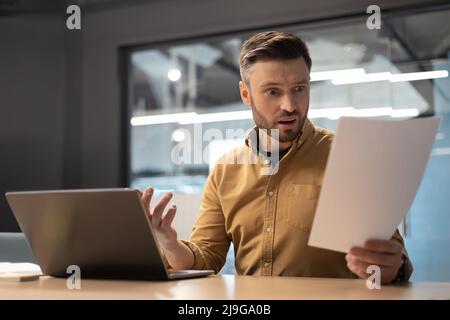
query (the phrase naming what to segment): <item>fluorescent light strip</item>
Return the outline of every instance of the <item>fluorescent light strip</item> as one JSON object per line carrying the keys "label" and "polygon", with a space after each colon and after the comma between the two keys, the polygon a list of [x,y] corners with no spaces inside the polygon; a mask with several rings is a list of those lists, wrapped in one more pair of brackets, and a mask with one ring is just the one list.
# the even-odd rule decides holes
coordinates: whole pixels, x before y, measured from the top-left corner
{"label": "fluorescent light strip", "polygon": [[419,115],[419,110],[415,108],[394,109],[390,107],[374,108],[365,108],[357,109],[350,107],[342,107],[340,108],[333,108],[313,109],[308,112],[308,117],[312,119],[315,118],[328,118],[334,120],[344,116],[353,117],[370,117],[389,116],[394,118],[405,117],[414,117]]}
{"label": "fluorescent light strip", "polygon": [[449,73],[447,70],[436,70],[438,71],[416,72],[412,73],[392,74],[390,81],[392,82],[411,81],[430,79],[440,78],[444,78],[448,77]]}
{"label": "fluorescent light strip", "polygon": [[446,147],[448,148],[436,148],[432,150],[432,154],[430,155],[434,156],[437,156],[450,155],[450,148]]}
{"label": "fluorescent light strip", "polygon": [[378,73],[371,73],[365,74],[361,76],[336,78],[331,81],[335,85],[349,84],[370,82],[381,81],[389,80],[391,76],[391,72],[382,72]]}
{"label": "fluorescent light strip", "polygon": [[[252,114],[250,110],[245,110],[243,111],[238,111],[214,113],[198,114],[194,112],[179,113],[159,115],[133,117],[130,122],[132,126],[136,126],[158,124],[177,123],[183,125],[199,123],[205,123],[253,119]],[[368,117],[389,116],[394,118],[401,117],[414,117],[419,115],[419,110],[415,108],[394,109],[390,107],[376,108],[366,108],[356,109],[352,107],[338,107],[334,108],[310,109],[307,116],[312,119],[317,118],[328,118],[334,120],[344,116],[355,117]]]}
{"label": "fluorescent light strip", "polygon": [[355,110],[354,108],[350,107],[337,107],[335,108],[328,108],[314,109],[310,109],[308,112],[308,117],[312,119],[317,118],[331,118],[329,119],[337,118],[350,113]]}
{"label": "fluorescent light strip", "polygon": [[219,122],[223,121],[242,120],[253,119],[251,110],[244,110],[242,111],[220,112],[216,113],[196,114],[196,116],[181,120],[178,124],[187,124],[202,123]]}
{"label": "fluorescent light strip", "polygon": [[311,82],[316,81],[331,80],[336,78],[351,77],[359,77],[364,75],[366,71],[362,68],[355,68],[353,69],[347,69],[335,70],[327,71],[311,72],[310,75],[310,80]]}
{"label": "fluorescent light strip", "polygon": [[431,79],[441,78],[445,78],[449,76],[448,70],[437,70],[435,71],[415,72],[411,73],[407,73],[393,74],[389,72],[373,73],[363,74],[365,75],[343,77],[332,79],[332,83],[335,85],[351,84],[371,82],[382,81],[398,82],[413,81]]}
{"label": "fluorescent light strip", "polygon": [[156,124],[173,123],[177,123],[184,120],[191,119],[198,114],[194,112],[186,112],[184,113],[177,113],[157,115],[147,116],[140,116],[132,117],[130,123],[134,126],[147,125]]}
{"label": "fluorescent light strip", "polygon": [[403,109],[392,109],[390,113],[390,116],[394,118],[405,117],[415,117],[419,115],[419,110],[415,108],[407,108]]}
{"label": "fluorescent light strip", "polygon": [[250,110],[245,110],[241,111],[224,112],[212,113],[198,114],[195,112],[178,113],[158,115],[148,116],[140,116],[132,117],[130,122],[132,126],[149,125],[156,124],[177,123],[185,125],[186,124],[202,123],[217,122],[237,120],[241,120],[252,119],[252,114]]}

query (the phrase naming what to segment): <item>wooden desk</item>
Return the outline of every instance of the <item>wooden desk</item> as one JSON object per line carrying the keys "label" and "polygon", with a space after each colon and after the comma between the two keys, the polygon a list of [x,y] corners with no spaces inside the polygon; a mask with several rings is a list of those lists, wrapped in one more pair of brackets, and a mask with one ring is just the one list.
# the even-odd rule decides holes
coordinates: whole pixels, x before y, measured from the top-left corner
{"label": "wooden desk", "polygon": [[203,278],[162,282],[86,280],[81,279],[81,290],[70,290],[66,288],[66,280],[49,277],[43,277],[39,280],[21,283],[7,282],[0,282],[0,299],[207,299],[262,299],[389,299],[450,299],[450,283],[429,283],[421,282],[398,285],[382,286],[380,290],[368,290],[364,280],[357,280],[315,278],[237,276],[225,275]]}

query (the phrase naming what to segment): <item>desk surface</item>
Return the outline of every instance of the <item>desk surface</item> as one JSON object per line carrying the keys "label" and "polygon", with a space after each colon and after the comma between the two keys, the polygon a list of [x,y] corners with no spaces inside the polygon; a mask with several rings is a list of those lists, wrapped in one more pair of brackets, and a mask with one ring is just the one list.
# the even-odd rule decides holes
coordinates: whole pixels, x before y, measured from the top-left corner
{"label": "desk surface", "polygon": [[418,282],[400,285],[383,286],[378,290],[368,290],[363,280],[285,277],[261,277],[224,275],[174,281],[137,281],[81,280],[81,290],[70,290],[66,288],[66,280],[49,277],[42,277],[38,280],[29,282],[0,282],[0,299],[203,299],[259,299],[263,300],[270,299],[377,299],[450,299],[450,283],[434,282]]}
{"label": "desk surface", "polygon": [[0,299],[189,299],[248,299],[252,300],[279,299],[450,299],[450,283],[417,282],[408,284],[383,286],[378,290],[369,290],[362,280],[315,278],[236,276],[229,275],[219,276],[215,275],[204,278],[190,279],[174,281],[135,281],[81,280],[81,290],[70,290],[66,288],[66,280],[49,277],[42,277],[38,280],[29,282],[0,282]]}

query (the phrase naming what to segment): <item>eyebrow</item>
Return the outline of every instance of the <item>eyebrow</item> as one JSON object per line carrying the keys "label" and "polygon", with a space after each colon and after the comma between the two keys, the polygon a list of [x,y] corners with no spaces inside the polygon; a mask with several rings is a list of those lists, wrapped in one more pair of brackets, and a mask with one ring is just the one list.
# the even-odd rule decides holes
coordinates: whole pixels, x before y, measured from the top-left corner
{"label": "eyebrow", "polygon": [[[272,81],[265,81],[261,83],[260,86],[261,87],[276,86],[281,85],[281,83]],[[306,80],[301,80],[299,81],[294,83],[295,85],[302,84],[306,84],[309,82]]]}

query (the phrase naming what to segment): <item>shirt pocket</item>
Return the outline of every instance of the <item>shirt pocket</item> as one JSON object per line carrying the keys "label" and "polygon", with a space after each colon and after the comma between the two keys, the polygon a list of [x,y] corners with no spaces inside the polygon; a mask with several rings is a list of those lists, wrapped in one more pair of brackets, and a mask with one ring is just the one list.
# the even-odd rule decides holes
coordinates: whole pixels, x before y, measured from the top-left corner
{"label": "shirt pocket", "polygon": [[311,229],[320,193],[321,187],[320,185],[306,184],[292,184],[289,188],[286,220],[289,225],[307,232],[311,231]]}

